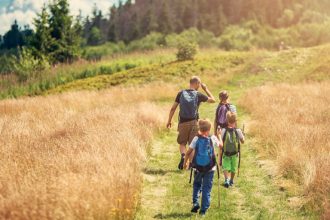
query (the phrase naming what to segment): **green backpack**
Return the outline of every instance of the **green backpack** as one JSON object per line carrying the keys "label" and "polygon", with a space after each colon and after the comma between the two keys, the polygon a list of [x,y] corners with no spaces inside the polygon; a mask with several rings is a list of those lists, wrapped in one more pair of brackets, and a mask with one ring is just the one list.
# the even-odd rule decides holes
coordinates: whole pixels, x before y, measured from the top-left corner
{"label": "green backpack", "polygon": [[225,155],[227,156],[231,156],[235,155],[239,152],[240,148],[240,142],[238,133],[236,129],[232,128],[226,128],[223,138],[224,145],[224,149],[223,150]]}

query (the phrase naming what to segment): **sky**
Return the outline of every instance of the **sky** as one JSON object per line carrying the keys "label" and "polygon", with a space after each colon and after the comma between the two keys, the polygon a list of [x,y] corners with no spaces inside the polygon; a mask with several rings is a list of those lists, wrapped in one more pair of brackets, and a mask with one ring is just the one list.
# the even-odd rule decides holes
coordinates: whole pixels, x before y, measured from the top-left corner
{"label": "sky", "polygon": [[[17,19],[19,25],[22,26],[28,24],[32,27],[33,18],[36,18],[36,13],[40,11],[44,3],[48,3],[50,0],[0,0],[0,35],[2,35],[9,30],[15,19]],[[71,12],[72,15],[77,15],[81,9],[83,15],[85,16],[91,13],[95,3],[97,3],[97,7],[103,11],[103,14],[107,14],[109,10],[108,9],[116,2],[119,0],[68,0],[70,4]]]}

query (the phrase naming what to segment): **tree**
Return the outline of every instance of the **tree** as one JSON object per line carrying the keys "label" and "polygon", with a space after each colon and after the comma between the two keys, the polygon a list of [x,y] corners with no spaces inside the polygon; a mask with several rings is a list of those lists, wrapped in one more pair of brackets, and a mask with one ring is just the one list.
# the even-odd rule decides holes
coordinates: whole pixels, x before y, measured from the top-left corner
{"label": "tree", "polygon": [[49,14],[48,14],[46,6],[44,6],[40,14],[37,14],[37,18],[34,19],[34,24],[36,32],[32,44],[38,52],[38,53],[46,55],[50,50],[50,46],[53,39],[52,38],[50,34],[51,31],[48,23],[49,19]]}
{"label": "tree", "polygon": [[11,26],[11,30],[10,30],[4,35],[3,39],[4,43],[4,47],[7,49],[15,48],[23,46],[23,40],[22,35],[19,29],[19,27],[16,20],[15,20],[14,24]]}
{"label": "tree", "polygon": [[51,37],[56,40],[51,42],[50,51],[50,55],[53,62],[71,62],[76,59],[79,55],[80,51],[80,37],[77,33],[73,25],[72,18],[69,14],[69,5],[67,0],[56,0],[51,4],[49,5],[50,13],[49,21],[50,33]]}
{"label": "tree", "polygon": [[173,32],[173,26],[171,22],[170,16],[170,12],[169,7],[167,1],[163,1],[163,2],[160,13],[158,19],[158,31],[163,33],[168,34],[172,32]]}
{"label": "tree", "polygon": [[93,27],[91,30],[87,43],[90,45],[97,45],[101,44],[103,39],[102,40],[102,35],[100,29],[96,27]]}

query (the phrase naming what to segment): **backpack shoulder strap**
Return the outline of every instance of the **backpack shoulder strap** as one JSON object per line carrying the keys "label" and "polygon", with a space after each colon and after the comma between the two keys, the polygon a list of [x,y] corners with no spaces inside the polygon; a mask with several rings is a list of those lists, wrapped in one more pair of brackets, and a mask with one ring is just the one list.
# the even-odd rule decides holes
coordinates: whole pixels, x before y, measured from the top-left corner
{"label": "backpack shoulder strap", "polygon": [[237,128],[234,129],[236,136],[238,147],[238,152],[240,152],[240,139],[238,133]]}

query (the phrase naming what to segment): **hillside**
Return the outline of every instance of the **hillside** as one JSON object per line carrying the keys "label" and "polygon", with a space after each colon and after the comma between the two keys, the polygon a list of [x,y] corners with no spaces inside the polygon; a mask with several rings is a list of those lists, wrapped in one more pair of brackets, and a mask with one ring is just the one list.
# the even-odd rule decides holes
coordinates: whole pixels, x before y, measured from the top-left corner
{"label": "hillside", "polygon": [[[187,86],[188,78],[193,75],[199,75],[215,95],[221,90],[228,89],[232,103],[237,104],[240,128],[244,122],[247,128],[247,142],[244,146],[241,173],[234,188],[227,190],[221,187],[221,208],[217,209],[217,179],[214,180],[213,199],[209,219],[304,219],[329,218],[329,180],[326,175],[330,170],[327,160],[330,150],[327,141],[322,142],[322,153],[310,154],[303,159],[310,171],[302,172],[305,163],[300,163],[300,156],[288,157],[282,150],[292,145],[286,141],[298,140],[296,134],[280,139],[281,127],[275,127],[273,132],[265,129],[261,131],[255,128],[270,125],[278,120],[295,120],[300,132],[310,128],[312,122],[324,123],[313,137],[316,142],[327,133],[329,118],[326,107],[329,103],[330,57],[330,45],[315,47],[274,52],[259,50],[247,52],[226,52],[214,49],[202,49],[193,61],[177,62],[174,50],[161,50],[152,52],[128,54],[91,63],[85,62],[61,66],[63,81],[38,92],[43,96],[30,98],[26,88],[22,88],[22,98],[1,101],[1,141],[6,158],[1,159],[3,176],[1,180],[1,215],[21,219],[41,216],[52,219],[65,217],[74,218],[88,217],[98,219],[110,218],[119,219],[188,219],[192,217],[189,212],[191,187],[188,183],[189,173],[176,171],[178,156],[175,129],[168,131],[163,129],[167,113],[177,91]],[[215,105],[206,105],[201,106],[201,117],[213,119]],[[278,108],[276,104],[295,99],[294,105],[304,106],[298,111],[294,108]],[[90,71],[90,77],[71,77],[68,69],[77,74]],[[281,113],[268,108],[271,104],[286,113],[287,117],[282,118]],[[298,147],[291,151],[296,155],[305,154]],[[309,103],[321,107],[310,110]],[[286,94],[286,98],[278,99],[277,94]],[[15,157],[16,166],[11,166],[11,158]],[[318,145],[310,145],[311,149],[317,150]],[[313,168],[322,166],[322,173]],[[274,104],[268,100],[278,100]],[[304,120],[305,113],[310,116]],[[276,155],[276,149],[282,152]],[[304,97],[312,101],[307,102]]]}

